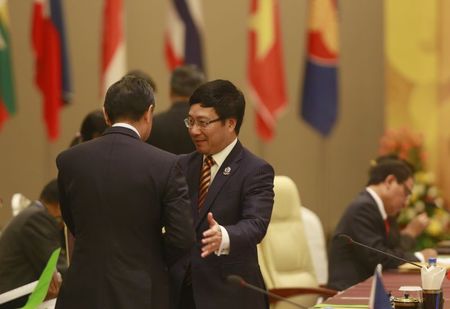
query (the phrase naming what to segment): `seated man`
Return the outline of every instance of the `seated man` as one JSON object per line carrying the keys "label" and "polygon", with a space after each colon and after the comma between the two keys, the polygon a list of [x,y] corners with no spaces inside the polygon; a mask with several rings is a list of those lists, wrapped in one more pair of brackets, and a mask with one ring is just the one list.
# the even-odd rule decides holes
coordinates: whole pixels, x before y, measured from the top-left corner
{"label": "seated man", "polygon": [[[44,187],[40,196],[39,200],[33,202],[10,221],[5,228],[0,236],[0,294],[31,282],[38,280],[47,263],[50,256],[54,250],[62,246],[62,230],[63,226],[59,204],[59,197],[58,188],[56,180],[53,180]],[[64,266],[66,260],[61,253],[59,265]]]}
{"label": "seated man", "polygon": [[362,247],[355,244],[350,244],[347,239],[338,235],[345,234],[349,236],[355,241],[362,243],[368,246],[410,261],[424,261],[438,253],[433,249],[427,249],[416,253],[404,251],[401,246],[398,227],[394,218],[402,208],[406,206],[413,186],[412,170],[407,163],[399,159],[390,157],[378,160],[370,169],[368,185],[355,199],[346,210],[337,226],[331,241],[329,256],[329,274],[328,287],[338,290],[343,290],[366,279],[372,275],[377,264],[382,264],[384,269],[396,268],[404,262]]}

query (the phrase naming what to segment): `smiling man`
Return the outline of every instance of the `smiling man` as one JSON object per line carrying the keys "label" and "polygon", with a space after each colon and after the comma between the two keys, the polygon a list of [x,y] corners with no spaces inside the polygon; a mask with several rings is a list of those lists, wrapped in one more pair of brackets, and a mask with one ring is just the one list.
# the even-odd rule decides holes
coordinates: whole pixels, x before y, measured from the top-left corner
{"label": "smiling man", "polygon": [[382,264],[385,269],[396,268],[404,262],[356,245],[349,244],[347,240],[339,235],[346,234],[354,240],[368,246],[410,261],[426,261],[429,257],[437,255],[435,249],[426,249],[416,253],[406,252],[401,248],[400,235],[396,221],[396,216],[407,204],[412,191],[413,185],[412,171],[408,164],[402,160],[392,157],[382,157],[370,168],[368,186],[355,199],[346,210],[337,227],[331,242],[329,257],[329,277],[328,286],[334,289],[343,290],[366,279],[372,275],[377,264]]}
{"label": "smiling man", "polygon": [[262,294],[228,283],[226,279],[229,275],[238,275],[251,284],[264,288],[264,282],[258,265],[257,244],[264,238],[271,216],[274,195],[273,188],[274,170],[268,163],[254,155],[242,146],[238,139],[239,131],[244,117],[245,101],[243,94],[231,82],[224,80],[215,80],[200,86],[189,99],[190,109],[185,122],[197,151],[181,158],[180,163],[185,172],[188,183],[197,238],[197,243],[188,255],[172,271],[173,292],[181,296],[173,298],[173,308],[268,308],[267,298]]}

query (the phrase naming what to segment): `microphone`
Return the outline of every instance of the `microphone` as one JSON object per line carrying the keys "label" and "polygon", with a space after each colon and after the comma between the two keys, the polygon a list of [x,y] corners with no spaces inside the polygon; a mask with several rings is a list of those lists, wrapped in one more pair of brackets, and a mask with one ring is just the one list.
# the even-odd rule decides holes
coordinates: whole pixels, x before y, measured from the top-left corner
{"label": "microphone", "polygon": [[349,243],[350,244],[355,244],[371,250],[388,256],[406,263],[408,263],[415,266],[419,268],[422,268],[422,266],[416,263],[394,255],[390,253],[382,251],[378,249],[374,248],[371,247],[356,241],[352,239],[349,235],[345,234],[339,234],[338,237],[343,238],[345,238]]}
{"label": "microphone", "polygon": [[253,285],[247,282],[241,277],[237,275],[228,275],[226,280],[230,283],[238,285],[242,287],[248,288],[276,299],[280,301],[283,301],[288,303],[298,308],[307,309],[307,307],[299,304],[288,299],[289,298],[282,297],[266,290]]}

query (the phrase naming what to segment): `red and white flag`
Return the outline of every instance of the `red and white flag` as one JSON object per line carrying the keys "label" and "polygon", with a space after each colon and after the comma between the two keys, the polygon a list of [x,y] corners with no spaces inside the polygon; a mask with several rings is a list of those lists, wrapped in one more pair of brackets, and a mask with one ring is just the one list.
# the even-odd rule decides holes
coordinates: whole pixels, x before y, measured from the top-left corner
{"label": "red and white flag", "polygon": [[285,88],[285,84],[279,16],[279,5],[278,0],[251,0],[249,40],[248,78],[251,92],[256,104],[256,121],[257,131],[261,138],[266,141],[270,140],[274,137],[277,116],[283,111],[287,103],[287,97]]}
{"label": "red and white flag", "polygon": [[33,10],[32,33],[32,44],[35,57],[35,81],[43,96],[43,112],[47,130],[47,134],[50,140],[56,140],[59,135],[59,112],[62,106],[69,102],[71,89],[70,81],[69,66],[67,51],[63,13],[61,0],[35,0]]}
{"label": "red and white flag", "polygon": [[102,53],[101,82],[101,94],[104,95],[110,85],[122,78],[126,73],[127,68],[126,61],[126,48],[124,30],[124,17],[123,0],[105,0],[104,5]]}

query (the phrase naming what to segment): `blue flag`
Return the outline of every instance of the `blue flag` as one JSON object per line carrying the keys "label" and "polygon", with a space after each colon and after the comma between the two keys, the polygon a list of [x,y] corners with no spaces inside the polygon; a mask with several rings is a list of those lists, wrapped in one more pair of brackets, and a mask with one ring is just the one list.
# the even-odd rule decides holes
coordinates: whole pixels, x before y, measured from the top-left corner
{"label": "blue flag", "polygon": [[338,24],[336,0],[319,1],[315,0],[310,0],[310,15],[308,29],[307,57],[305,70],[301,111],[301,117],[321,134],[325,136],[329,135],[337,119],[338,89],[338,82],[337,77],[338,73],[337,66],[339,56],[338,43]]}
{"label": "blue flag", "polygon": [[376,269],[373,277],[373,281],[369,303],[369,309],[392,309],[392,307],[387,293],[386,293],[382,279],[381,272],[379,265]]}

